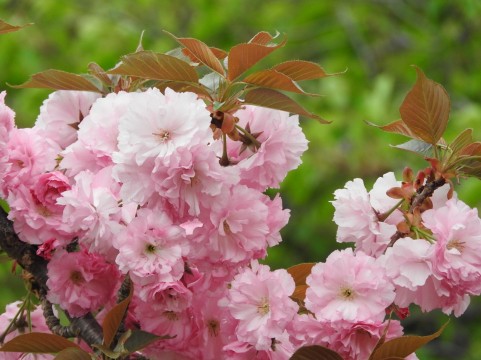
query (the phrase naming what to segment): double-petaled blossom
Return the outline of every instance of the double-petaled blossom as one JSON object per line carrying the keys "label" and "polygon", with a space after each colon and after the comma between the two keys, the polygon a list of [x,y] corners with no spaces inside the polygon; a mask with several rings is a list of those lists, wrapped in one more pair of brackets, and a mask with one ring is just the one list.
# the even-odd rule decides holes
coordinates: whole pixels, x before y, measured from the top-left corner
{"label": "double-petaled blossom", "polygon": [[94,253],[90,253],[83,249],[76,252],[68,252],[58,249],[48,264],[48,277],[47,284],[49,291],[47,295],[47,299],[54,304],[58,304],[64,309],[68,311],[71,316],[79,317],[91,311],[95,311],[113,301],[116,292],[120,285],[120,274],[116,266],[107,262],[103,256]]}
{"label": "double-petaled blossom", "polygon": [[337,250],[330,254],[325,263],[319,263],[314,266],[306,281],[308,288],[306,292],[305,306],[320,320],[329,321],[344,321],[354,323],[365,321],[378,321],[384,319],[386,309],[393,301],[395,297],[394,287],[386,276],[384,268],[377,259],[369,256],[359,251],[353,254],[353,250],[349,248],[341,251]]}

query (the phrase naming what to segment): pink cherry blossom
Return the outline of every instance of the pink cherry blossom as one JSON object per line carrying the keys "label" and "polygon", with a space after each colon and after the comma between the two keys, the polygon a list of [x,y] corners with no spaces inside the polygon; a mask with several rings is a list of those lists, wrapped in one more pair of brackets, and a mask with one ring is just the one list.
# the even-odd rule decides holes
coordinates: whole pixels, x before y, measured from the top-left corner
{"label": "pink cherry blossom", "polygon": [[63,229],[63,207],[51,204],[40,202],[34,191],[22,185],[13,190],[8,199],[11,208],[9,214],[9,219],[14,220],[14,228],[22,241],[32,244],[40,244],[53,238],[60,244],[65,244],[71,241],[76,233],[70,233],[68,228]]}
{"label": "pink cherry blossom", "polygon": [[[35,309],[31,310],[28,319],[26,310],[23,312],[23,316],[19,319],[17,317],[16,327],[5,336],[4,343],[5,343],[11,340],[17,336],[24,333],[28,333],[29,329],[27,321],[30,320],[30,324],[32,332],[51,333],[46,323],[43,315],[43,311],[41,307],[35,307]],[[0,326],[1,332],[7,329],[19,311],[22,303],[18,300],[17,302],[11,303],[6,306],[4,313],[0,314]],[[0,356],[2,360],[50,360],[54,359],[54,355],[46,354],[34,354],[30,353],[28,354],[4,352],[0,352]],[[24,327],[20,327],[18,326],[23,323]]]}
{"label": "pink cherry blossom", "polygon": [[[385,334],[385,340],[399,337],[404,333],[400,322],[396,320],[382,321],[365,321],[353,323],[341,320],[332,322],[330,321],[320,321],[310,314],[303,314],[297,316],[292,324],[292,328],[291,332],[296,339],[296,345],[298,349],[302,346],[319,345],[324,346],[337,352],[346,360],[355,360],[368,359],[381,337]],[[405,359],[413,360],[417,359],[416,354],[411,354]]]}
{"label": "pink cherry blossom", "polygon": [[274,339],[282,338],[286,328],[297,312],[299,306],[288,297],[294,292],[295,284],[291,276],[283,269],[271,271],[269,267],[253,261],[250,268],[246,267],[236,276],[232,282],[226,298],[222,299],[219,304],[228,308],[232,316],[239,321],[236,330],[238,340],[254,346],[256,350],[262,350],[269,351],[272,347]]}
{"label": "pink cherry blossom", "polygon": [[340,251],[338,250],[330,254],[325,263],[319,263],[314,266],[306,281],[308,286],[305,302],[306,308],[315,314],[316,318],[327,321],[345,321],[354,323],[364,321],[378,321],[384,318],[386,308],[393,302],[395,295],[393,286],[387,278],[383,267],[373,258],[359,251],[355,255],[351,248]]}
{"label": "pink cherry blossom", "polygon": [[[143,285],[151,283],[159,284],[161,282],[174,282],[180,280],[184,272],[184,265],[183,256],[187,255],[188,249],[183,229],[179,226],[172,223],[171,219],[160,209],[140,209],[136,216],[114,241],[114,245],[118,250],[116,262],[123,274],[129,272],[134,282]],[[143,300],[148,301],[148,297],[144,296]]]}
{"label": "pink cherry blossom", "polygon": [[87,116],[92,105],[101,95],[97,93],[84,91],[55,91],[44,102],[40,109],[40,113],[36,121],[35,126],[42,135],[56,142],[61,148],[65,148],[77,140],[77,132],[76,128],[81,121]]}
{"label": "pink cherry blossom", "polygon": [[289,171],[297,168],[301,163],[301,156],[307,148],[307,141],[299,125],[299,120],[297,115],[290,116],[287,112],[248,105],[234,114],[239,118],[239,125],[245,128],[249,128],[252,134],[257,135],[257,140],[261,144],[255,153],[248,149],[241,152],[241,142],[230,142],[228,151],[230,158],[240,170],[241,176],[241,183],[258,190],[263,191],[268,187],[277,188]]}
{"label": "pink cherry blossom", "polygon": [[[86,171],[81,172],[75,176],[75,182],[70,190],[63,192],[61,197],[58,198],[57,203],[64,206],[63,219],[65,228],[73,232],[78,232],[80,243],[84,244],[89,247],[90,251],[99,252],[107,256],[111,260],[115,259],[117,252],[112,244],[113,239],[122,229],[124,225],[123,216],[125,213],[120,205],[119,190],[119,185],[112,178],[112,167],[106,167],[96,174]],[[124,204],[129,209],[133,208],[128,204]],[[126,218],[131,218],[130,213]]]}
{"label": "pink cherry blossom", "polygon": [[156,184],[156,190],[170,202],[182,215],[188,209],[189,214],[193,216],[199,216],[201,204],[205,208],[209,206],[213,196],[219,195],[224,187],[239,183],[238,169],[234,167],[224,168],[220,166],[219,161],[211,147],[204,144],[199,144],[191,147],[181,147],[169,157],[156,159],[156,165],[152,175],[153,180]]}
{"label": "pink cherry blossom", "polygon": [[205,219],[204,226],[201,230],[193,233],[202,233],[202,243],[208,245],[209,258],[215,261],[246,262],[253,258],[260,258],[265,256],[267,245],[267,239],[270,235],[267,220],[269,213],[269,209],[264,200],[265,195],[245,186],[240,185],[231,188],[211,200],[209,219]]}
{"label": "pink cherry blossom", "polygon": [[[364,252],[369,255],[378,256],[384,251],[388,244],[392,235],[396,232],[395,220],[393,225],[388,221],[383,222],[379,220],[378,215],[382,211],[388,210],[387,208],[373,209],[373,205],[380,206],[381,203],[387,202],[388,208],[393,205],[393,200],[386,195],[382,195],[391,185],[396,186],[395,181],[385,176],[385,178],[378,179],[377,185],[372,191],[373,204],[371,201],[371,194],[367,192],[362,179],[357,179],[347,182],[344,189],[335,190],[335,200],[331,202],[335,208],[334,221],[338,225],[337,238],[337,242],[354,242],[356,245],[356,249]],[[397,218],[398,214],[393,217]]]}
{"label": "pink cherry blossom", "polygon": [[128,110],[120,120],[118,142],[119,151],[116,155],[115,162],[122,163],[131,158],[139,167],[149,158],[166,157],[172,154],[178,147],[203,143],[208,144],[212,139],[209,113],[205,108],[204,102],[198,99],[194,93],[177,93],[169,89],[165,90],[165,95],[155,88],[144,92],[141,97],[137,97],[136,101],[131,103]]}
{"label": "pink cherry blossom", "polygon": [[118,139],[120,118],[126,114],[129,104],[141,95],[138,93],[132,93],[120,92],[108,94],[105,98],[98,99],[92,106],[89,113],[82,121],[78,127],[78,140],[65,149],[62,153],[61,167],[67,170],[68,174],[72,176],[77,174],[81,171],[89,170],[94,173],[109,165],[113,165],[112,154],[118,150]]}
{"label": "pink cherry blossom", "polygon": [[48,264],[48,277],[47,284],[49,291],[47,295],[47,299],[54,304],[58,304],[64,309],[68,311],[70,315],[78,317],[83,315],[91,311],[95,311],[109,302],[115,294],[119,286],[120,274],[115,266],[106,262],[102,256],[82,250],[75,252],[68,252],[58,249]]}
{"label": "pink cherry blossom", "polygon": [[7,171],[3,174],[3,179],[1,186],[3,193],[8,194],[9,191],[17,187],[21,184],[25,186],[32,186],[35,182],[37,177],[42,173],[53,170],[57,164],[56,160],[60,149],[57,144],[43,137],[34,129],[18,129],[14,128],[10,133],[9,140],[6,146],[6,150],[8,154],[8,159],[6,162]]}
{"label": "pink cherry blossom", "polygon": [[467,303],[466,295],[479,295],[481,291],[481,220],[478,216],[477,209],[472,209],[460,200],[452,199],[447,201],[443,207],[426,211],[422,215],[424,225],[432,231],[436,241],[432,260],[434,277],[440,282],[435,282],[438,295],[444,299],[442,309],[448,313],[453,311],[457,317],[466,309]]}

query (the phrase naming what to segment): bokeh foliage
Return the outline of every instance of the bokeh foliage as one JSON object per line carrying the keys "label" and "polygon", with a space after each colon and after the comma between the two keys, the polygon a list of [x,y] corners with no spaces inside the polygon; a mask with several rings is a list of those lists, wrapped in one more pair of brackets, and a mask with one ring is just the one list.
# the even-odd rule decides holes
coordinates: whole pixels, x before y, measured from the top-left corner
{"label": "bokeh foliage", "polygon": [[[310,143],[310,148],[303,158],[304,164],[284,181],[281,191],[285,206],[291,209],[291,221],[283,232],[284,242],[270,251],[267,261],[272,267],[286,267],[303,261],[323,261],[332,250],[340,247],[335,241],[335,227],[332,221],[333,209],[330,203],[333,191],[355,177],[363,178],[368,186],[386,171],[394,171],[399,177],[404,165],[419,168],[425,164],[414,156],[388,147],[403,141],[403,137],[387,134],[366,125],[363,120],[384,124],[399,118],[399,107],[405,94],[415,81],[415,72],[409,65],[416,64],[432,79],[444,85],[451,97],[452,111],[446,138],[450,140],[464,128],[473,127],[475,140],[481,140],[481,64],[478,60],[481,5],[477,0],[441,1],[396,0],[344,1],[295,0],[233,1],[209,0],[160,1],[148,0],[104,2],[89,0],[78,1],[32,0],[0,0],[0,18],[17,25],[31,22],[35,24],[19,32],[0,37],[0,89],[8,90],[7,103],[17,112],[17,122],[23,126],[31,126],[48,91],[10,89],[6,84],[21,84],[31,74],[51,68],[80,73],[86,72],[88,63],[93,60],[105,68],[112,68],[122,55],[134,51],[144,29],[143,48],[163,52],[178,46],[161,30],[166,30],[178,36],[193,36],[210,45],[226,49],[235,44],[248,39],[261,30],[285,33],[289,40],[287,46],[262,61],[265,67],[287,59],[296,58],[320,63],[328,72],[348,71],[343,75],[311,82],[308,90],[326,96],[300,101],[306,108],[332,121],[332,125],[319,125],[315,120],[303,119],[303,125]],[[481,345],[476,345],[476,337],[481,335],[481,327],[475,325],[481,320],[481,309],[477,304],[457,321],[451,323],[438,344],[418,354],[423,359],[477,359],[481,357]],[[7,272],[9,264],[1,264],[0,283],[5,290],[0,293],[0,308],[22,294]],[[458,186],[459,197],[472,206],[481,205],[481,182],[471,179]],[[425,335],[438,328],[443,319],[415,314],[409,329]],[[418,318],[429,327],[419,328]]]}

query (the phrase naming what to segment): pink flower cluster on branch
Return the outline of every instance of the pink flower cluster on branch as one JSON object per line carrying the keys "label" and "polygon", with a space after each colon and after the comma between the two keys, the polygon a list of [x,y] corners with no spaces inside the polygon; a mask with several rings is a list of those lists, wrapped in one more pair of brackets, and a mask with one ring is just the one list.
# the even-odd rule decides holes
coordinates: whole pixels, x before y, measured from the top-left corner
{"label": "pink flower cluster on branch", "polygon": [[[355,179],[334,193],[334,221],[338,226],[337,241],[355,244],[353,248],[333,252],[325,261],[311,266],[309,275],[299,276],[283,269],[273,270],[258,262],[266,257],[268,248],[281,243],[280,230],[288,223],[290,212],[283,208],[281,196],[268,197],[265,190],[279,187],[288,172],[298,167],[308,144],[296,117],[282,111],[246,105],[232,113],[214,114],[197,94],[150,87],[144,91],[110,93],[102,97],[86,92],[56,91],[46,100],[33,129],[19,129],[14,126],[14,112],[4,104],[5,93],[0,93],[0,194],[8,201],[16,235],[5,218],[3,248],[33,275],[38,287],[35,291],[44,304],[58,304],[76,326],[63,329],[63,334],[76,334],[94,349],[101,343],[101,323],[118,303],[127,283],[134,289],[120,330],[141,330],[165,338],[149,344],[138,353],[153,359],[290,359],[299,347],[321,345],[349,360],[367,359],[388,340],[403,335],[402,324],[391,316],[405,317],[412,303],[427,311],[438,309],[459,317],[469,305],[470,296],[481,294],[481,220],[476,211],[457,199],[450,186],[449,177],[436,159],[429,159],[432,166],[414,177],[407,169],[399,182],[391,172],[379,178],[369,192],[361,179]],[[0,324],[12,318],[13,304],[0,317]],[[36,321],[39,331],[62,327]],[[230,125],[227,133],[215,124],[222,120]],[[12,241],[19,240],[24,252],[16,251]],[[417,359],[412,351],[403,357]],[[48,319],[53,310],[44,309]]]}

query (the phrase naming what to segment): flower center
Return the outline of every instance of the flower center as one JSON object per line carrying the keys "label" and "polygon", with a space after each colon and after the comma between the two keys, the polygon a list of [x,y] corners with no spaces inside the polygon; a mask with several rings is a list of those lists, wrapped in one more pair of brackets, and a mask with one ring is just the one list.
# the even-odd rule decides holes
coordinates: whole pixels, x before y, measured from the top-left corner
{"label": "flower center", "polygon": [[43,205],[39,205],[37,208],[38,213],[42,216],[45,217],[50,217],[52,215],[50,211]]}
{"label": "flower center", "polygon": [[257,308],[257,312],[261,315],[263,316],[267,314],[270,311],[268,299],[265,297],[264,296],[261,300],[261,301]]}
{"label": "flower center", "polygon": [[152,244],[147,244],[145,248],[145,252],[149,254],[154,254],[156,251],[156,246]]}
{"label": "flower center", "polygon": [[209,335],[213,337],[217,337],[219,333],[220,328],[220,324],[217,320],[213,319],[212,319],[207,322],[208,331]]}
{"label": "flower center", "polygon": [[448,241],[447,248],[448,250],[455,249],[462,253],[465,247],[465,243],[459,240],[455,239]]}
{"label": "flower center", "polygon": [[173,311],[166,311],[162,313],[167,319],[171,321],[175,321],[179,319],[178,314]]}
{"label": "flower center", "polygon": [[166,130],[161,130],[157,133],[153,133],[153,135],[154,135],[158,138],[161,143],[164,143],[170,140],[171,136],[170,132]]}
{"label": "flower center", "polygon": [[355,297],[355,291],[352,289],[348,287],[342,287],[340,290],[340,297],[350,301],[354,299]]}
{"label": "flower center", "polygon": [[225,235],[231,235],[232,233],[232,232],[228,223],[227,220],[224,220],[223,223],[223,228]]}
{"label": "flower center", "polygon": [[72,271],[70,275],[70,279],[74,285],[80,285],[85,282],[85,280],[81,272],[77,270],[73,271]]}

